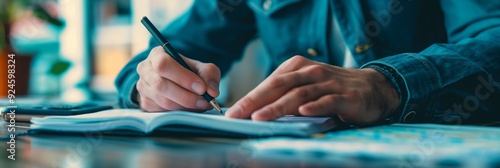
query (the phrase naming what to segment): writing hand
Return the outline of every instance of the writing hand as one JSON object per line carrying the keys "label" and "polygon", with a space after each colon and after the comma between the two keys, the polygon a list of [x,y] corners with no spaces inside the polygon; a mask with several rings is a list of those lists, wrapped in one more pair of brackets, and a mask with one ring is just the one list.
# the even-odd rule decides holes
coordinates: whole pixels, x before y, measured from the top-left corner
{"label": "writing hand", "polygon": [[202,111],[214,108],[201,96],[206,91],[213,97],[219,96],[219,86],[221,74],[219,68],[215,65],[211,63],[204,63],[184,57],[182,57],[194,72],[189,71],[178,63],[160,47],[155,47],[144,61],[138,64],[137,71],[140,77],[136,85],[138,93],[138,98],[141,109],[148,111],[188,110]]}

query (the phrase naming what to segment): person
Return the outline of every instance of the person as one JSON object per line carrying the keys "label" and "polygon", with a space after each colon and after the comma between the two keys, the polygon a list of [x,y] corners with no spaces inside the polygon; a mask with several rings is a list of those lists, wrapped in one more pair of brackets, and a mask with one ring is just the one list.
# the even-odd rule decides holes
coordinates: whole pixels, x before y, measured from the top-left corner
{"label": "person", "polygon": [[500,78],[500,1],[492,0],[419,0],[380,0],[374,1],[326,0],[200,0],[195,2],[189,10],[161,32],[184,58],[194,72],[186,70],[169,56],[153,41],[148,49],[131,60],[118,75],[115,83],[118,90],[120,103],[123,107],[140,108],[146,111],[192,110],[201,111],[213,108],[200,95],[206,91],[213,97],[218,97],[220,79],[230,68],[232,63],[240,59],[245,45],[255,37],[260,38],[272,61],[272,71],[266,79],[226,111],[226,117],[268,121],[287,115],[320,116],[332,116],[352,125],[368,125],[380,123],[407,123],[426,122],[455,124],[484,123],[499,119],[499,86],[497,82]]}

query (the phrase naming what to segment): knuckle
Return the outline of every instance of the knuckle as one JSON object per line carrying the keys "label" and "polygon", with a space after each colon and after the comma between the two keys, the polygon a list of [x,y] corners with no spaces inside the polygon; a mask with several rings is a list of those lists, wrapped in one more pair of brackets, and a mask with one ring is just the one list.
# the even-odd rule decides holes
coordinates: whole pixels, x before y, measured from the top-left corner
{"label": "knuckle", "polygon": [[336,104],[334,103],[338,102],[339,97],[335,96],[327,96],[326,98],[326,102],[328,102],[332,104]]}
{"label": "knuckle", "polygon": [[206,62],[205,67],[207,70],[212,70],[217,69],[217,66],[213,63],[207,63]]}
{"label": "knuckle", "polygon": [[284,83],[286,83],[284,78],[280,77],[273,77],[269,79],[268,86],[271,88],[278,88],[284,85],[286,84]]}
{"label": "knuckle", "polygon": [[312,116],[317,112],[319,108],[318,109],[317,105],[309,105],[306,110],[300,111],[300,114],[304,116]]}
{"label": "knuckle", "polygon": [[310,67],[309,65],[308,71],[312,73],[319,74],[321,74],[325,72],[325,69],[320,65],[311,65]]}
{"label": "knuckle", "polygon": [[219,69],[216,65],[212,63],[208,63],[207,65],[206,63],[205,69],[206,67],[206,71],[213,73],[214,72],[218,72],[216,73],[220,74],[220,70]]}
{"label": "knuckle", "polygon": [[179,100],[178,101],[179,104],[185,106],[192,108],[195,108],[196,107],[196,103],[195,105],[197,98],[195,97],[190,95],[186,95],[184,96],[180,96]]}
{"label": "knuckle", "polygon": [[136,69],[136,73],[137,71],[139,75],[141,75],[143,71],[144,67],[144,61],[142,61],[137,65]]}
{"label": "knuckle", "polygon": [[240,107],[242,110],[247,109],[253,105],[253,103],[254,105],[256,101],[252,98],[251,97],[248,97],[241,99],[239,103]]}
{"label": "knuckle", "polygon": [[[164,85],[167,84],[163,82],[162,78],[157,75],[155,75],[149,74],[148,79],[149,77],[149,82],[154,83],[152,84],[157,84],[158,82],[158,85]],[[163,87],[165,86],[161,86]]]}
{"label": "knuckle", "polygon": [[275,117],[277,118],[285,115],[285,111],[283,106],[281,105],[271,105],[273,106],[266,107],[268,111],[270,111],[274,116]]}
{"label": "knuckle", "polygon": [[150,111],[152,110],[153,102],[150,101],[150,100],[143,98],[141,98],[140,103],[140,108],[146,111]]}
{"label": "knuckle", "polygon": [[162,72],[166,72],[167,66],[168,68],[169,61],[165,60],[166,59],[161,59],[161,61],[155,63],[154,67],[153,68],[154,70],[157,74],[161,74]]}
{"label": "knuckle", "polygon": [[171,100],[164,97],[159,96],[157,99],[158,103],[161,107],[166,109],[169,110],[173,110],[177,107],[175,103],[176,102],[171,101]]}
{"label": "knuckle", "polygon": [[296,55],[291,58],[290,59],[291,61],[298,62],[303,62],[307,60],[308,59],[300,55]]}
{"label": "knuckle", "polygon": [[149,111],[150,109],[150,104],[149,106],[148,102],[145,101],[148,101],[141,98],[140,102],[139,103],[140,109],[144,110],[145,111]]}
{"label": "knuckle", "polygon": [[144,87],[143,86],[142,80],[138,80],[138,82],[136,84],[136,89],[138,92],[142,92]]}
{"label": "knuckle", "polygon": [[323,79],[324,78],[328,75],[327,69],[320,65],[312,65],[307,68],[306,72],[310,74],[315,74],[313,75]]}
{"label": "knuckle", "polygon": [[155,47],[150,51],[150,55],[153,54],[159,53],[163,52],[163,50],[161,46],[157,46]]}
{"label": "knuckle", "polygon": [[141,94],[145,94],[147,93],[147,89],[145,84],[143,80],[139,80],[136,85],[136,90],[139,91],[137,92]]}
{"label": "knuckle", "polygon": [[150,112],[154,111],[161,111],[164,109],[162,108],[153,100],[148,98],[142,97],[140,99],[139,105],[140,103],[140,109],[143,109],[141,110]]}
{"label": "knuckle", "polygon": [[156,91],[163,91],[164,88],[166,84],[162,82],[158,81],[154,81],[152,84],[152,88]]}
{"label": "knuckle", "polygon": [[291,92],[294,96],[295,97],[299,97],[304,98],[308,97],[309,92],[308,91],[306,88],[300,87],[302,88],[294,88]]}
{"label": "knuckle", "polygon": [[285,67],[289,68],[294,69],[304,64],[307,59],[302,56],[298,55],[297,55],[285,61],[282,65]]}

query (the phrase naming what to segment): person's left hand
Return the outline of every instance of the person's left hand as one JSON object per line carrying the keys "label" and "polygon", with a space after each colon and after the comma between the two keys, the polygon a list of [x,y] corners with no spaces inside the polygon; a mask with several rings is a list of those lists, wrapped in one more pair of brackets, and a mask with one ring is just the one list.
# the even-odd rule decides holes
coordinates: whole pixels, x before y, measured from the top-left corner
{"label": "person's left hand", "polygon": [[300,56],[295,56],[282,64],[266,79],[254,89],[236,103],[226,112],[226,116],[233,118],[250,118],[254,120],[260,120],[264,121],[273,120],[286,115],[319,116],[331,116],[338,115],[341,120],[348,123],[360,125],[372,124],[385,118],[399,106],[399,99],[397,91],[393,88],[392,84],[387,81],[385,76],[377,71],[369,68],[363,69],[348,69],[312,61]]}

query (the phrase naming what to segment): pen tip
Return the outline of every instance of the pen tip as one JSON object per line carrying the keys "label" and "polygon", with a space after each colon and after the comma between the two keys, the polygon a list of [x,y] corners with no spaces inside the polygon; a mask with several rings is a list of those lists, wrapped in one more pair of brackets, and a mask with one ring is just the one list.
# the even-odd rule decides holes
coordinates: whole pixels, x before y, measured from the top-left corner
{"label": "pen tip", "polygon": [[222,114],[223,114],[222,111],[221,107],[220,106],[215,99],[214,99],[210,101],[210,103],[216,110]]}

